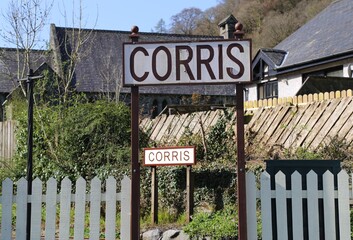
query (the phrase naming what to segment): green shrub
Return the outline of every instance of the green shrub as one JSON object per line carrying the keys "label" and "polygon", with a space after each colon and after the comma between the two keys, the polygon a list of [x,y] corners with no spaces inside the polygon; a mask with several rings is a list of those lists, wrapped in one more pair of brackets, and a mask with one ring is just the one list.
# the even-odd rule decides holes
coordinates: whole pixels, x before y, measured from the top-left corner
{"label": "green shrub", "polygon": [[238,222],[235,207],[227,206],[223,210],[214,212],[213,213],[201,212],[195,215],[192,222],[185,226],[183,230],[192,238],[197,237],[210,237],[213,239],[220,239],[224,238],[231,239],[237,239],[238,229]]}
{"label": "green shrub", "polygon": [[[45,182],[50,176],[60,180],[67,175],[71,179],[76,179],[79,175],[87,179],[91,179],[95,176],[102,178],[112,175],[119,179],[123,174],[129,174],[130,158],[130,113],[129,108],[122,103],[112,103],[104,101],[98,101],[94,103],[75,103],[69,106],[40,106],[36,107],[34,115],[34,122],[33,171],[34,177],[39,177]],[[14,175],[15,180],[25,175],[27,156],[27,118],[26,114],[18,115],[18,128],[16,132],[17,146],[16,155],[14,159],[15,166]]]}

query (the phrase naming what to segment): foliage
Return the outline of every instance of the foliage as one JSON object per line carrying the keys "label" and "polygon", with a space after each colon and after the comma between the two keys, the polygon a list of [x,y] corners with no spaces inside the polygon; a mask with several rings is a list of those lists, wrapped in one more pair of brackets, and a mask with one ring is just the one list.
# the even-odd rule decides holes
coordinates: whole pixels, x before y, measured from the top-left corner
{"label": "foliage", "polygon": [[[98,101],[94,103],[74,103],[70,106],[38,106],[35,111],[34,130],[34,144],[33,148],[34,170],[33,168],[34,177],[39,177],[43,180],[47,180],[50,177],[61,179],[66,176],[74,179],[81,176],[87,179],[91,179],[95,176],[102,177],[109,175],[120,175],[128,173],[130,151],[130,112],[127,106],[121,103],[116,104],[102,101]],[[27,151],[27,119],[25,113],[18,117],[19,125],[15,135],[18,141],[15,159],[16,173],[16,178],[21,177],[24,173]]]}
{"label": "foliage", "polygon": [[185,9],[171,17],[171,27],[168,32],[176,33],[206,35],[219,35],[218,24],[226,17],[232,14],[244,25],[245,37],[252,39],[253,44],[256,54],[256,49],[273,47],[297,29],[304,24],[330,4],[334,0],[251,0],[245,1],[235,0],[222,0],[214,7],[202,11],[199,9]]}
{"label": "foliage", "polygon": [[195,237],[210,237],[216,239],[220,239],[224,238],[231,239],[237,239],[238,228],[238,221],[236,217],[237,216],[236,211],[234,206],[227,206],[223,210],[214,212],[213,213],[201,212],[195,215],[192,222],[185,226],[183,230],[192,238]]}
{"label": "foliage", "polygon": [[162,19],[160,19],[154,28],[154,31],[158,33],[167,33],[168,30],[167,29],[165,21]]}
{"label": "foliage", "polygon": [[181,34],[185,34],[192,35],[197,26],[197,23],[200,18],[202,14],[202,12],[200,9],[192,7],[192,8],[183,9],[181,12],[171,17],[172,22],[171,25],[171,32]]}
{"label": "foliage", "polygon": [[207,153],[204,159],[208,161],[223,160],[228,161],[235,158],[236,150],[235,145],[236,147],[234,136],[234,132],[232,127],[228,127],[231,123],[232,111],[225,110],[223,115],[212,128],[206,139]]}

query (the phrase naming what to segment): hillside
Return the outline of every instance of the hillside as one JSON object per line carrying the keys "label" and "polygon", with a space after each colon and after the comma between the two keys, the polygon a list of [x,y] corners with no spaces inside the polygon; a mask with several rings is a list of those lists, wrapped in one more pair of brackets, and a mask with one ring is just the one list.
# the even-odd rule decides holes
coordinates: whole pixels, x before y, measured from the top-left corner
{"label": "hillside", "polygon": [[[253,52],[255,53],[260,48],[272,48],[297,29],[312,18],[335,0],[242,0],[221,0],[217,6],[203,11],[192,8],[190,9],[185,9],[171,18],[172,23],[169,32],[178,33],[210,35],[219,35],[218,25],[220,21],[230,14],[233,14],[244,26],[244,30],[246,34],[245,38],[251,38],[253,42]],[[193,24],[196,20],[197,24]]]}

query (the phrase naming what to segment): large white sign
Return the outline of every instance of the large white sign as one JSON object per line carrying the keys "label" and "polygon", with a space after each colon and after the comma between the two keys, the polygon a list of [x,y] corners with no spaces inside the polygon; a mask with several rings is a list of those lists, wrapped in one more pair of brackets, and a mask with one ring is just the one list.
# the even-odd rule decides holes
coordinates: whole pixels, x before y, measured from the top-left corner
{"label": "large white sign", "polygon": [[148,166],[169,165],[191,165],[195,164],[195,147],[187,146],[189,147],[174,147],[152,148],[145,148],[144,151],[144,165]]}
{"label": "large white sign", "polygon": [[124,79],[124,86],[167,85],[198,84],[221,84],[251,81],[251,40],[221,40],[219,41],[185,42],[167,43],[160,42],[156,43],[146,43],[142,42],[132,43],[124,43],[123,47],[124,61],[123,73]]}

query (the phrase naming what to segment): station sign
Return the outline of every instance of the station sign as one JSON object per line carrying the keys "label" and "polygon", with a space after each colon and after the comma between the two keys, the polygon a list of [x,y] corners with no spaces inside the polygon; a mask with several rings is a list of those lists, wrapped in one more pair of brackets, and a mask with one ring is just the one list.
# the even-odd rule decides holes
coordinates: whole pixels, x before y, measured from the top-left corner
{"label": "station sign", "polygon": [[123,48],[123,86],[129,86],[168,85],[202,84],[223,84],[245,82],[250,82],[252,77],[251,70],[251,40],[230,40],[189,42],[158,42],[150,43],[144,42],[128,43],[124,43]]}
{"label": "station sign", "polygon": [[147,166],[151,166],[174,165],[194,165],[195,163],[195,147],[191,146],[187,146],[183,147],[172,147],[150,148],[144,148],[144,165]]}

